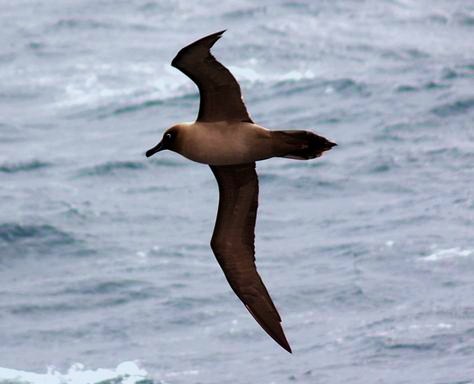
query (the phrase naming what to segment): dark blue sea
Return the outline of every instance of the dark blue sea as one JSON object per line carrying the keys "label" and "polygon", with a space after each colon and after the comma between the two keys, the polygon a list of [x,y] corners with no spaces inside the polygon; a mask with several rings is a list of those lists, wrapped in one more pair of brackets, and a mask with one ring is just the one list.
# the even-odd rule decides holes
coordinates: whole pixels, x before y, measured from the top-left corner
{"label": "dark blue sea", "polygon": [[[199,384],[285,384],[296,383],[367,384],[474,384],[474,2],[466,0],[289,1],[27,0],[0,0],[0,384]],[[256,263],[280,313],[294,355],[288,354],[264,333],[230,289],[209,247],[217,208],[218,188],[209,168],[167,151],[146,160],[144,152],[158,142],[164,130],[178,122],[195,120],[199,101],[196,85],[169,64],[179,49],[202,36],[228,28],[212,52],[237,76],[253,120],[270,129],[311,129],[340,145],[314,161],[275,159],[259,162],[260,204],[256,230]]]}

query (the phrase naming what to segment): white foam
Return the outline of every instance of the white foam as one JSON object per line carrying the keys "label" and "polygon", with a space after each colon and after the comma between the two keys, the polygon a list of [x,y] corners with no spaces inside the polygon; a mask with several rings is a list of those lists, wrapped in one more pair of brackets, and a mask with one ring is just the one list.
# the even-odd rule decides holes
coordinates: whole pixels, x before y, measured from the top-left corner
{"label": "white foam", "polygon": [[[76,67],[77,71],[69,77],[61,95],[55,103],[55,107],[75,107],[87,105],[103,105],[113,101],[120,102],[127,100],[136,103],[144,102],[148,100],[164,100],[198,91],[188,78],[169,65],[159,68],[145,64],[134,64],[118,69],[101,63],[88,66],[84,65]],[[252,84],[257,83],[271,83],[285,81],[299,81],[307,79],[313,79],[315,76],[313,72],[307,69],[302,71],[294,70],[284,73],[272,74],[258,71],[254,69],[235,66],[228,67],[240,81]],[[108,74],[122,79],[122,83],[116,83],[105,80]]]}
{"label": "white foam", "polygon": [[61,373],[53,367],[48,368],[46,373],[37,373],[0,367],[0,383],[6,382],[11,383],[46,384],[92,384],[112,380],[116,384],[134,384],[140,381],[145,380],[152,382],[146,371],[138,366],[136,362],[130,361],[120,363],[115,369],[109,369],[101,368],[94,370],[85,369],[84,365],[79,363],[73,364],[66,373]]}
{"label": "white foam", "polygon": [[169,372],[165,375],[168,377],[189,376],[192,376],[200,374],[198,370],[184,370],[186,371],[173,372]]}
{"label": "white foam", "polygon": [[285,73],[277,74],[264,73],[260,73],[255,70],[251,68],[246,68],[235,66],[228,66],[229,70],[241,81],[245,81],[253,83],[258,82],[262,82],[266,83],[286,81],[299,81],[307,79],[312,79],[315,77],[314,73],[310,70],[301,71],[293,70]]}
{"label": "white foam", "polygon": [[420,258],[421,260],[430,262],[437,261],[448,260],[446,259],[463,258],[468,257],[474,255],[474,250],[470,249],[464,249],[457,247],[452,248],[438,250],[427,256]]}

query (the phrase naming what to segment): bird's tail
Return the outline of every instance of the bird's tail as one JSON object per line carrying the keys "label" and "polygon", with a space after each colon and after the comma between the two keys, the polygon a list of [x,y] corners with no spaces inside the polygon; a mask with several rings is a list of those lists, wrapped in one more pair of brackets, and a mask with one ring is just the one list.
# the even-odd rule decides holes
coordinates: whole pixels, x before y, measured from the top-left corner
{"label": "bird's tail", "polygon": [[305,160],[315,158],[321,156],[326,151],[337,145],[323,137],[315,134],[309,131],[299,130],[284,130],[282,131],[272,131],[274,147],[278,157],[293,158],[291,159]]}

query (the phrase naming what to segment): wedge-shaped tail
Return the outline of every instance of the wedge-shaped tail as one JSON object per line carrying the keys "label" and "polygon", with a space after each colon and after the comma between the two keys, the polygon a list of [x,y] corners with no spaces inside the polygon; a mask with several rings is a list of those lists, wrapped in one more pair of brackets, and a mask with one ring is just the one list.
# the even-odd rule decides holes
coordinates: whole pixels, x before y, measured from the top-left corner
{"label": "wedge-shaped tail", "polygon": [[337,145],[323,137],[315,134],[309,131],[299,130],[284,130],[282,131],[272,131],[272,136],[274,148],[276,156],[300,160],[306,160],[318,157],[326,151]]}

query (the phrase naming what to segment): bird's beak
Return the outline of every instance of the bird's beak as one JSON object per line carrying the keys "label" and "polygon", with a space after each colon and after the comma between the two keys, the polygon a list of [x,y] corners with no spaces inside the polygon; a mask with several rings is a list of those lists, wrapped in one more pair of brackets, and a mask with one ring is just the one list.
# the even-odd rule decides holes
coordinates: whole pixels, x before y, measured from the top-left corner
{"label": "bird's beak", "polygon": [[165,147],[163,143],[163,141],[162,141],[159,143],[154,147],[150,149],[146,152],[146,157],[149,157],[160,151],[165,149]]}

